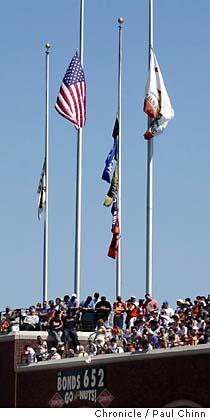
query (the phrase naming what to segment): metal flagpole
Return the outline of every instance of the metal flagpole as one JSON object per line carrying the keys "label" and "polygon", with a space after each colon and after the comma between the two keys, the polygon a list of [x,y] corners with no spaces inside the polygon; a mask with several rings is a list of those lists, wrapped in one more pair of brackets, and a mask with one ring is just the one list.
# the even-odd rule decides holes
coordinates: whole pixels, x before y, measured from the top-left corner
{"label": "metal flagpole", "polygon": [[[76,190],[76,217],[75,240],[75,262],[74,285],[74,291],[77,295],[77,299],[80,301],[80,268],[81,261],[80,263],[81,257],[81,212],[82,190],[82,128],[79,128],[77,138],[77,167]],[[84,0],[81,0],[80,5],[80,60],[83,68],[83,49],[84,27]]]}
{"label": "metal flagpole", "polygon": [[46,199],[45,208],[44,227],[44,239],[43,262],[43,301],[48,299],[48,294],[48,151],[49,129],[49,54],[50,44],[46,43],[45,47],[46,47],[46,99],[46,105],[45,128],[45,169],[46,191],[45,195]]}
{"label": "metal flagpole", "polygon": [[[121,202],[121,98],[122,64],[122,27],[123,19],[121,16],[118,20],[119,26],[119,47],[118,70],[118,120],[119,124],[118,147],[118,212],[120,231],[121,236],[122,223]],[[121,239],[119,239],[118,250],[118,256],[116,262],[116,296],[120,296],[121,294],[122,281],[121,277],[122,277],[121,254]]]}
{"label": "metal flagpole", "polygon": [[[146,238],[146,293],[152,294],[152,290],[153,262],[153,139],[150,139],[147,143],[147,215]],[[149,69],[150,67],[150,53],[153,46],[153,0],[149,0]],[[148,116],[148,128],[151,124],[151,120]]]}

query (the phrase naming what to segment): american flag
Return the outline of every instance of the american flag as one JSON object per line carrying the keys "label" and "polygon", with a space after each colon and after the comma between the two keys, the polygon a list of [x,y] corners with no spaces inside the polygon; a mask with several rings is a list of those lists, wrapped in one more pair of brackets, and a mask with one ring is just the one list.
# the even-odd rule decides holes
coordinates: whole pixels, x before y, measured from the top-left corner
{"label": "american flag", "polygon": [[86,85],[84,73],[79,57],[77,52],[76,52],[70,63],[62,82],[55,106],[56,110],[65,118],[72,122],[76,128],[81,128],[84,126],[86,118]]}

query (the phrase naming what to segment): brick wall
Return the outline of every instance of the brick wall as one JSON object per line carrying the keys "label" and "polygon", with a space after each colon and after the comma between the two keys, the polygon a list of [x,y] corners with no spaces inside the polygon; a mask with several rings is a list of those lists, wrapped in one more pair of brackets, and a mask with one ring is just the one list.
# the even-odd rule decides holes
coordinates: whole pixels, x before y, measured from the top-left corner
{"label": "brick wall", "polygon": [[[36,342],[36,336],[14,333],[0,338],[0,364],[1,382],[0,407],[49,407],[57,404],[66,407],[100,407],[104,406],[122,408],[130,407],[137,408],[146,407],[150,408],[155,407],[175,406],[186,407],[210,407],[210,345],[193,346],[181,348],[162,350],[154,350],[144,354],[136,354],[130,355],[129,353],[100,356],[93,357],[90,365],[82,358],[73,358],[56,361],[49,361],[16,367],[26,342],[34,346]],[[81,336],[81,342],[85,343],[85,336]]]}

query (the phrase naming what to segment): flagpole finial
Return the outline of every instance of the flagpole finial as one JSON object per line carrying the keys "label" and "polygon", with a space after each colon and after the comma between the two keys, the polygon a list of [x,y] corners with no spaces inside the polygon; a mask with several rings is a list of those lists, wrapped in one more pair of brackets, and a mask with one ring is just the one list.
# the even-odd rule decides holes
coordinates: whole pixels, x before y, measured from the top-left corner
{"label": "flagpole finial", "polygon": [[50,43],[46,43],[45,46],[47,50],[49,50],[51,46]]}
{"label": "flagpole finial", "polygon": [[118,18],[118,23],[121,24],[123,23],[123,18],[121,17]]}

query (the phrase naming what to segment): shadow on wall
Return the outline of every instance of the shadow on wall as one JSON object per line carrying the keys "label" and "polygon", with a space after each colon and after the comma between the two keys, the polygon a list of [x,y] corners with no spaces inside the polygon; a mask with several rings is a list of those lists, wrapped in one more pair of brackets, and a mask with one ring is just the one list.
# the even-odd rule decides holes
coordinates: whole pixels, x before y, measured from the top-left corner
{"label": "shadow on wall", "polygon": [[203,408],[200,405],[194,402],[189,400],[184,399],[182,400],[177,400],[170,403],[164,406],[164,408],[197,408]]}

